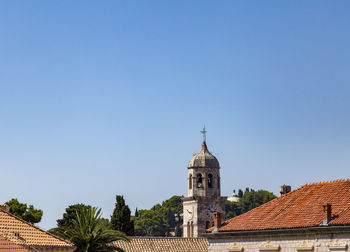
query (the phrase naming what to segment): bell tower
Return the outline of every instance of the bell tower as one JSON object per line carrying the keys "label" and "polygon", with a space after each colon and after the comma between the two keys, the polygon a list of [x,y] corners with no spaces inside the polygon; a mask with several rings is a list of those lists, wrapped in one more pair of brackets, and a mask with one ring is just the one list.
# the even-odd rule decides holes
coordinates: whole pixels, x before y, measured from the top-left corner
{"label": "bell tower", "polygon": [[221,197],[220,186],[220,166],[218,161],[215,156],[210,153],[207,147],[206,140],[206,131],[205,126],[201,132],[203,135],[203,141],[201,146],[200,153],[194,154],[188,165],[188,172],[187,195],[183,200],[183,237],[199,237],[203,235],[207,229],[213,226],[214,218],[214,213],[218,212],[222,213],[224,219],[225,214],[225,203],[226,197]]}

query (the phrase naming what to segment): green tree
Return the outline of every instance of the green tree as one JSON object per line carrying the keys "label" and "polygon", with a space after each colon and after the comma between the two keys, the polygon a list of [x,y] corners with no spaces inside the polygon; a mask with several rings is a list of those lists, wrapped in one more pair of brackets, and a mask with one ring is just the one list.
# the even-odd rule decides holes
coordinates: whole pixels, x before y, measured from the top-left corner
{"label": "green tree", "polygon": [[39,223],[41,220],[43,213],[43,211],[39,209],[35,209],[33,205],[29,205],[29,208],[26,203],[21,203],[16,199],[14,198],[4,204],[7,204],[10,208],[9,212],[14,215],[32,224]]}
{"label": "green tree", "polygon": [[181,236],[182,232],[182,213],[183,209],[182,204],[182,196],[172,196],[172,197],[162,202],[162,204],[157,204],[149,210],[138,210],[138,216],[134,216],[133,218],[135,225],[135,234],[139,236],[168,236],[172,234],[176,236]]}
{"label": "green tree", "polygon": [[246,192],[240,200],[240,205],[242,212],[243,213],[244,213],[267,202],[277,197],[272,193],[265,190],[259,190],[257,191],[251,190],[248,192]]}
{"label": "green tree", "polygon": [[242,213],[241,211],[240,204],[238,202],[234,202],[226,201],[225,208],[226,215],[226,219],[230,219],[236,216],[241,214]]}
{"label": "green tree", "polygon": [[111,223],[112,227],[114,230],[118,230],[123,232],[130,236],[134,235],[135,234],[134,229],[134,223],[131,219],[131,212],[129,208],[125,203],[123,196],[119,195],[116,196],[116,201],[115,208],[111,217]]}
{"label": "green tree", "polygon": [[[93,208],[89,205],[79,204],[75,204],[67,207],[65,212],[63,215],[62,219],[58,219],[56,222],[58,227],[68,227],[72,228],[74,224],[74,220],[76,220],[76,214]],[[108,219],[100,217],[99,220],[101,226],[105,229],[112,229],[110,221]]]}
{"label": "green tree", "polygon": [[[182,229],[182,218],[181,217],[183,210],[182,200],[183,196],[172,196],[172,197],[164,201],[161,206],[161,211],[165,217],[166,226],[165,235],[166,237],[170,232],[174,232],[176,237],[176,226],[179,229]],[[180,230],[179,230],[177,231],[179,234]]]}
{"label": "green tree", "polygon": [[182,237],[183,231],[181,225],[177,225],[175,228],[175,236],[178,237]]}
{"label": "green tree", "polygon": [[63,215],[62,219],[59,219],[56,221],[58,226],[62,226],[71,227],[73,226],[73,220],[77,219],[76,218],[76,214],[78,211],[78,213],[83,211],[83,209],[87,210],[93,208],[89,205],[79,204],[75,204],[69,206],[65,209],[66,211]]}
{"label": "green tree", "polygon": [[243,197],[243,193],[242,189],[239,189],[238,193],[238,197],[241,198]]}
{"label": "green tree", "polygon": [[164,217],[161,212],[154,209],[149,209],[151,210],[139,210],[139,216],[133,220],[135,220],[135,234],[138,236],[166,236],[166,235],[168,228],[167,224]]}
{"label": "green tree", "polygon": [[120,251],[124,251],[123,250],[113,245],[113,242],[120,240],[129,241],[126,235],[122,232],[115,230],[110,229],[106,229],[101,220],[101,209],[97,209],[96,207],[85,208],[83,207],[76,211],[69,225],[62,225],[50,230],[50,232],[65,239],[70,240],[77,247],[75,251],[78,252]]}
{"label": "green tree", "polygon": [[[226,213],[226,219],[229,219],[239,215],[246,212],[267,202],[277,197],[272,193],[265,190],[261,190],[255,191],[252,189],[246,188],[244,194],[240,197],[239,202],[234,202],[226,201],[225,207]],[[240,188],[239,190],[239,194],[242,194],[243,192]]]}

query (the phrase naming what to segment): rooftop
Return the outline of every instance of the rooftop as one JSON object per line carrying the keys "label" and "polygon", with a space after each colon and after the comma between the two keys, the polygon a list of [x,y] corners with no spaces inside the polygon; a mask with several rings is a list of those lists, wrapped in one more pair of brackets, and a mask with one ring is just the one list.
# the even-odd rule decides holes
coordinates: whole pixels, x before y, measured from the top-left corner
{"label": "rooftop", "polygon": [[306,184],[292,191],[247,212],[224,222],[218,231],[221,232],[240,231],[261,230],[286,229],[320,226],[325,218],[325,214],[323,210],[323,205],[327,204],[331,204],[332,212],[331,218],[328,222],[328,226],[346,225],[350,225],[350,179],[343,179],[332,181]]}
{"label": "rooftop", "polygon": [[196,154],[195,153],[189,162],[188,167],[189,168],[220,168],[219,163],[215,156],[210,153],[207,147],[206,142],[207,141],[203,141],[200,152]]}
{"label": "rooftop", "polygon": [[190,238],[168,237],[130,237],[132,241],[128,242],[122,241],[118,241],[113,244],[121,248],[126,252],[141,252],[139,251],[146,252],[208,252],[208,240],[205,238]]}
{"label": "rooftop", "polygon": [[37,247],[47,247],[68,248],[72,248],[75,246],[68,241],[55,236],[35,226],[30,224],[23,220],[15,216],[4,210],[0,209],[0,236],[2,242],[8,241],[12,244],[22,245],[26,247],[28,246]]}

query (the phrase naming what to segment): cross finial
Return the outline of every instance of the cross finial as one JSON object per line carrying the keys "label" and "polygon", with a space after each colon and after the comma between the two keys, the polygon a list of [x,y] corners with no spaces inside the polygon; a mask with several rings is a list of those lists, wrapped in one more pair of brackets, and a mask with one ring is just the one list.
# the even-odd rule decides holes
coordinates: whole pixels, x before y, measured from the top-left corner
{"label": "cross finial", "polygon": [[205,128],[205,124],[202,131],[200,131],[203,135],[203,140],[205,143],[206,139],[206,134],[207,132]]}

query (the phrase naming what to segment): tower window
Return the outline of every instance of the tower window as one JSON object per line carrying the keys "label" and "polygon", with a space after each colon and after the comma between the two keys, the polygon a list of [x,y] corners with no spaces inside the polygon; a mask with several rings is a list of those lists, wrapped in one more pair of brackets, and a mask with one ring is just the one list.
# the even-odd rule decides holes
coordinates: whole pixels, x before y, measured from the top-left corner
{"label": "tower window", "polygon": [[197,188],[202,188],[203,186],[202,180],[202,176],[203,175],[199,174],[197,176]]}
{"label": "tower window", "polygon": [[193,237],[194,235],[194,228],[193,221],[191,221],[191,233],[190,237]]}
{"label": "tower window", "polygon": [[189,179],[189,189],[192,189],[192,174],[190,174]]}
{"label": "tower window", "polygon": [[187,224],[187,237],[191,237],[191,226],[189,221]]}
{"label": "tower window", "polygon": [[212,174],[209,174],[208,177],[208,187],[211,188],[213,187],[213,178]]}
{"label": "tower window", "polygon": [[208,229],[212,226],[210,226],[210,221],[206,221],[206,229]]}

